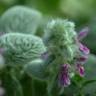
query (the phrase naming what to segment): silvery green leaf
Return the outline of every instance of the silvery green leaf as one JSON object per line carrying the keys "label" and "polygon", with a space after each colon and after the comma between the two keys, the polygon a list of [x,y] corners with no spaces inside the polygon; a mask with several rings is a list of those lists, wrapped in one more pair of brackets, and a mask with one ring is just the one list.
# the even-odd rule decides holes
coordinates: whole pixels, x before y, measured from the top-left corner
{"label": "silvery green leaf", "polygon": [[42,53],[46,52],[46,48],[43,43],[42,39],[36,36],[23,34],[21,33],[8,33],[0,37],[0,46],[2,49],[3,47],[5,51],[4,51],[3,55],[6,63],[9,64],[25,64],[37,58],[40,58]]}
{"label": "silvery green leaf", "polygon": [[44,61],[40,59],[35,59],[37,60],[34,60],[24,66],[24,70],[27,74],[33,78],[34,76],[35,79],[44,80],[45,80],[47,76],[45,74],[46,67],[45,66]]}
{"label": "silvery green leaf", "polygon": [[6,33],[13,32],[17,32],[29,34],[30,32],[30,34],[34,34],[35,33],[38,26],[42,17],[42,15],[39,11],[29,8],[22,6],[17,6],[13,7],[9,9],[1,16],[0,23],[0,32]]}

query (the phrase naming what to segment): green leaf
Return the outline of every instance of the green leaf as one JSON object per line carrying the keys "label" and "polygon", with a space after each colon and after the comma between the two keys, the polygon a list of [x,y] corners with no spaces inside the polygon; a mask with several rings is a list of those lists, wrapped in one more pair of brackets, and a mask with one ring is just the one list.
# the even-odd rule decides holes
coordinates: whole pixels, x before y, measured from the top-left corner
{"label": "green leaf", "polygon": [[83,81],[82,88],[87,86],[88,85],[93,83],[96,82],[96,80],[86,80],[84,83]]}
{"label": "green leaf", "polygon": [[42,17],[41,13],[39,11],[32,9],[22,6],[17,6],[13,7],[9,9],[1,16],[0,23],[0,32],[6,33],[13,32],[17,32],[29,34],[30,32],[30,34],[34,34],[35,33],[38,26]]}
{"label": "green leaf", "polygon": [[0,47],[3,48],[4,48],[4,54],[3,54],[6,64],[11,64],[11,65],[15,64],[15,65],[19,64],[17,65],[22,65],[23,63],[23,65],[37,58],[40,58],[42,53],[46,52],[46,48],[43,43],[42,39],[36,36],[23,34],[24,33],[8,33],[0,37]]}
{"label": "green leaf", "polygon": [[47,69],[45,69],[46,67],[44,69],[45,64],[44,66],[44,61],[40,59],[35,59],[37,60],[34,60],[28,64],[27,63],[24,67],[24,71],[30,76],[35,78],[36,79],[42,80],[46,80],[45,70]]}

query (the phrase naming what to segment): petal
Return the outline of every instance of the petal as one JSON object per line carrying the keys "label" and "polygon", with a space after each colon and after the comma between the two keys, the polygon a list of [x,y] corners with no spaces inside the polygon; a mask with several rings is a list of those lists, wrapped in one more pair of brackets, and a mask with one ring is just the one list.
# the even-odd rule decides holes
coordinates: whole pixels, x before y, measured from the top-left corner
{"label": "petal", "polygon": [[80,76],[83,77],[85,73],[84,67],[80,64],[77,64],[77,71],[78,71]]}
{"label": "petal", "polygon": [[66,87],[70,85],[70,79],[68,71],[69,69],[69,65],[68,64],[64,64],[61,68],[59,76],[59,85],[62,86]]}
{"label": "petal", "polygon": [[89,31],[89,28],[88,27],[84,27],[86,28],[82,29],[78,35],[78,39],[81,40],[85,37],[86,37]]}
{"label": "petal", "polygon": [[70,85],[70,79],[68,74],[60,74],[59,77],[59,85],[62,86],[66,87]]}
{"label": "petal", "polygon": [[77,60],[77,62],[79,62],[83,64],[87,61],[88,57],[87,55],[82,55],[84,56],[80,56]]}
{"label": "petal", "polygon": [[79,44],[79,50],[85,54],[86,55],[88,55],[90,52],[90,50],[84,45],[80,43]]}

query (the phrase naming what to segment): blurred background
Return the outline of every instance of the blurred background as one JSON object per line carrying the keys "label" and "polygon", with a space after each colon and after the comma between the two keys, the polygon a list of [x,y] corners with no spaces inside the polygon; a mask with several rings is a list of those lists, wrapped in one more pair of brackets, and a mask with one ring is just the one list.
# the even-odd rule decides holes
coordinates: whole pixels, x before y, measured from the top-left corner
{"label": "blurred background", "polygon": [[[88,36],[84,39],[83,43],[89,47],[87,48],[90,48],[92,56],[91,54],[90,59],[87,63],[86,66],[86,70],[88,70],[86,74],[88,75],[86,76],[88,79],[92,78],[90,79],[94,79],[96,80],[96,64],[95,60],[96,61],[95,57],[96,53],[96,0],[0,0],[0,15],[1,15],[9,8],[13,6],[20,5],[26,6],[39,11],[44,15],[42,16],[48,17],[57,18],[55,17],[66,18],[70,20],[75,22],[76,27],[76,31],[78,32],[82,29],[86,27],[89,27],[89,32]],[[96,83],[95,81],[95,85],[93,84],[89,85],[86,87],[85,87],[84,91],[86,94],[86,91],[90,93],[91,92],[92,94],[94,90],[95,95],[88,95],[88,94],[85,96],[96,96]],[[72,89],[74,88],[72,87],[71,87]],[[69,91],[71,92],[73,90]],[[69,90],[70,90],[70,89],[66,89]],[[68,96],[70,96],[69,94]]]}

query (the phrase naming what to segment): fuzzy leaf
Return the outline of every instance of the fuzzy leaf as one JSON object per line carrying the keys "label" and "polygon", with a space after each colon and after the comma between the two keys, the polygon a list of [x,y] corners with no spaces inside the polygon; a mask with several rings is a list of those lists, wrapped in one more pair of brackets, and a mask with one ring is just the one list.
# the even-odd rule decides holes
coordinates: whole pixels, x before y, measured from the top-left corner
{"label": "fuzzy leaf", "polygon": [[7,33],[7,34],[0,37],[0,47],[3,48],[5,49],[3,50],[5,50],[3,55],[5,59],[5,62],[8,64],[25,64],[37,58],[40,58],[42,53],[46,52],[46,48],[43,43],[42,39],[36,36],[23,34],[21,33]]}
{"label": "fuzzy leaf", "polygon": [[42,80],[46,80],[45,70],[47,70],[45,68],[44,61],[40,60],[42,59],[37,59],[35,60],[34,60],[28,64],[25,65],[24,69],[26,73],[30,76],[35,78],[36,79]]}
{"label": "fuzzy leaf", "polygon": [[23,6],[17,6],[13,7],[9,9],[1,16],[0,25],[0,32],[5,33],[13,32],[17,32],[29,34],[30,32],[30,34],[34,34],[35,33],[39,23],[42,16],[40,12],[36,10],[31,9]]}

